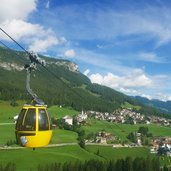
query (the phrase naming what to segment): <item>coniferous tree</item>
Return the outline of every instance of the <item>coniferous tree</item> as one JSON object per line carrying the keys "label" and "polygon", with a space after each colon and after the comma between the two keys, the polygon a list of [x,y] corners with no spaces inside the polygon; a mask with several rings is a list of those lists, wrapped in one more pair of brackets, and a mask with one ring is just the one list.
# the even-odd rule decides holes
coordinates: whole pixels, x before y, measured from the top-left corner
{"label": "coniferous tree", "polygon": [[115,166],[115,170],[118,171],[123,171],[124,165],[124,160],[122,159],[118,159],[116,162]]}
{"label": "coniferous tree", "polygon": [[115,168],[115,163],[116,165],[115,161],[111,161],[111,159],[108,163],[107,167],[107,171],[117,171]]}
{"label": "coniferous tree", "polygon": [[133,171],[132,162],[133,162],[131,157],[126,157],[124,164],[124,171]]}

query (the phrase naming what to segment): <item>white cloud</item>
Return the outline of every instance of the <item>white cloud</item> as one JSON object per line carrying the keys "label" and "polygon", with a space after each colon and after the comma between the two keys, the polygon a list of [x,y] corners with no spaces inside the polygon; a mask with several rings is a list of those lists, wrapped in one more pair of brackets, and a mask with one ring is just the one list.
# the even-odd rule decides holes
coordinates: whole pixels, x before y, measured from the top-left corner
{"label": "white cloud", "polygon": [[118,27],[121,28],[121,31],[115,33],[122,35],[130,35],[134,34],[137,35],[141,35],[145,34],[149,37],[145,37],[148,39],[152,39],[156,38],[157,39],[157,43],[159,46],[168,42],[171,41],[171,30],[170,32],[171,27],[170,20],[167,16],[171,14],[170,10],[166,8],[148,7],[150,8],[142,9],[141,11],[141,9],[134,11],[122,13],[119,17],[115,17],[115,19],[119,20],[120,18],[121,22]]}
{"label": "white cloud", "polygon": [[[145,74],[143,70],[138,69],[134,69],[130,74],[122,76],[111,74],[113,73],[109,73],[105,75],[104,76],[98,73],[94,74],[91,74],[89,77],[92,83],[96,83],[102,85],[104,85],[119,91],[125,94],[133,96],[140,96],[145,97],[149,99],[155,98],[157,96],[148,90],[153,90],[154,87],[155,77],[154,80],[150,78]],[[157,90],[158,89],[155,89],[155,93]]]}
{"label": "white cloud", "polygon": [[[54,32],[52,29],[48,28],[45,29],[42,25],[38,24],[33,24],[28,21],[27,21],[30,14],[36,10],[37,0],[14,0],[9,2],[8,0],[7,1],[1,0],[2,2],[0,8],[0,27],[6,31],[9,35],[15,39],[15,40],[20,41],[25,44],[29,47],[29,50],[32,50],[38,52],[46,52],[51,46],[65,43],[66,41],[67,40],[63,37],[59,38],[56,37]],[[9,39],[6,35],[1,32],[0,33],[0,37],[1,39],[9,41]]]}
{"label": "white cloud", "polygon": [[91,81],[94,83],[96,83],[100,84],[105,85],[112,88],[120,89],[122,86],[123,90],[125,90],[129,88],[139,88],[143,87],[148,88],[146,87],[151,87],[153,82],[150,78],[145,75],[142,70],[134,69],[130,75],[122,76],[115,75],[111,73],[106,74],[108,75],[103,76],[100,74],[99,73],[93,74],[89,76]]}
{"label": "white cloud", "polygon": [[59,39],[59,43],[62,44],[67,44],[68,42],[66,38],[64,37],[60,37]]}
{"label": "white cloud", "polygon": [[[57,16],[60,20],[62,24],[62,31],[70,38],[83,39],[87,40],[102,39],[100,40],[107,39],[114,39],[121,36],[128,36],[132,35],[141,36],[146,40],[155,40],[157,46],[162,45],[171,41],[171,25],[170,18],[171,12],[169,6],[163,7],[149,5],[143,6],[139,5],[139,7],[133,8],[127,10],[113,9],[108,7],[99,8],[95,10],[86,4],[81,6],[80,5],[76,5],[61,7],[58,8]],[[70,27],[72,30],[72,32],[68,32],[68,24],[66,23],[71,23]],[[100,48],[103,46],[97,46]]]}
{"label": "white cloud", "polygon": [[154,53],[141,53],[138,55],[139,59],[139,60],[148,61],[146,62],[160,63],[164,62],[165,61],[161,61],[160,57],[156,56],[158,55]]}
{"label": "white cloud", "polygon": [[130,88],[132,89],[126,88],[120,88],[120,91],[125,94],[133,96],[140,96],[146,98],[150,100],[152,99],[151,95],[142,93],[142,92],[143,91],[134,89]]}
{"label": "white cloud", "polygon": [[112,73],[108,73],[105,75],[103,75],[99,73],[91,74],[89,72],[88,76],[90,79],[92,83],[97,83],[101,85],[104,85],[119,91],[125,94],[133,96],[140,96],[150,99],[148,100],[154,99],[158,99],[164,101],[166,101],[171,100],[170,88],[171,84],[170,86],[171,81],[169,76],[165,75],[159,75],[147,76],[143,70],[139,69],[135,69],[131,71],[133,72],[121,76]]}
{"label": "white cloud", "polygon": [[[3,29],[10,35],[15,39],[18,40],[22,39],[24,37],[34,37],[36,34],[36,37],[39,36],[45,35],[46,31],[44,31],[43,27],[38,24],[32,24],[28,22],[22,21],[24,20],[18,20],[14,19],[12,20],[8,20],[2,23],[1,24],[2,29]],[[6,40],[8,40],[8,37],[1,32],[0,33],[0,37]]]}
{"label": "white cloud", "polygon": [[153,99],[150,95],[144,94],[139,94],[140,96],[148,99],[151,100]]}
{"label": "white cloud", "polygon": [[4,21],[16,19],[22,20],[26,20],[29,14],[34,11],[36,10],[36,4],[37,0],[0,0],[0,23],[4,22]]}
{"label": "white cloud", "polygon": [[124,85],[127,87],[148,87],[152,85],[152,80],[147,76],[145,74],[141,69],[137,69],[133,70],[131,74],[123,78],[123,81],[125,81]]}
{"label": "white cloud", "polygon": [[106,70],[111,72],[114,73],[121,74],[128,73],[132,71],[132,68],[128,66],[125,65],[118,60],[114,58],[114,56],[99,53],[95,52],[81,48],[75,48],[77,53],[76,59],[94,67],[100,68],[102,71],[106,72]]}
{"label": "white cloud", "polygon": [[137,95],[138,93],[138,91],[137,90],[125,88],[121,87],[119,90],[124,93],[126,94]]}
{"label": "white cloud", "polygon": [[58,38],[56,38],[52,36],[48,36],[48,37],[45,38],[47,39],[37,39],[34,41],[33,42],[29,47],[30,52],[31,51],[38,52],[46,52],[48,48],[52,46],[53,45],[57,45],[59,43],[57,39]]}
{"label": "white cloud", "polygon": [[98,73],[94,74],[93,74],[89,76],[90,79],[92,83],[96,83],[104,85],[106,84],[103,84],[103,81],[104,79],[102,75]]}
{"label": "white cloud", "polygon": [[90,70],[88,69],[84,71],[83,74],[87,76],[88,76],[88,75],[90,72]]}
{"label": "white cloud", "polygon": [[64,53],[64,56],[69,57],[74,57],[76,54],[74,50],[72,49],[68,49],[70,50],[66,50]]}
{"label": "white cloud", "polygon": [[169,94],[165,94],[160,92],[156,94],[155,99],[160,99],[162,101],[166,102],[167,101],[171,101],[171,95]]}
{"label": "white cloud", "polygon": [[47,8],[45,9],[49,9],[50,3],[50,1],[48,0],[45,7]]}
{"label": "white cloud", "polygon": [[[3,29],[11,36],[16,40],[19,41],[21,41],[29,46],[29,50],[35,51],[38,52],[46,52],[48,48],[54,45],[61,44],[64,42],[64,38],[59,39],[55,36],[53,31],[50,29],[45,30],[42,26],[38,24],[34,24],[21,20],[17,20],[13,19],[15,20],[7,21],[1,24]],[[9,39],[6,35],[1,32],[0,33],[0,38],[1,38],[5,40],[9,40]]]}

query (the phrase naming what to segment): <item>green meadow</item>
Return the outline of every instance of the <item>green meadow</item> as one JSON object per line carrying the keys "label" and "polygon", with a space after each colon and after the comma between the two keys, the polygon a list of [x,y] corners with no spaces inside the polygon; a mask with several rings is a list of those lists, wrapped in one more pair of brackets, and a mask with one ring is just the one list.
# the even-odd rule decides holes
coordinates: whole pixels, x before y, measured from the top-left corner
{"label": "green meadow", "polygon": [[0,141],[0,146],[3,146],[7,144],[7,142],[11,140],[11,141],[15,141],[15,125],[14,124],[12,125],[0,125],[0,138],[1,136]]}
{"label": "green meadow", "polygon": [[88,159],[97,159],[101,160],[101,158],[95,155],[84,150],[77,145],[73,145],[69,146],[64,146],[49,148],[38,148],[35,150],[29,149],[23,148],[25,149],[11,150],[0,150],[0,164],[6,165],[9,162],[15,163],[17,168],[17,171],[30,171],[28,170],[36,171],[38,167],[38,165],[43,165],[50,164],[56,162],[56,163],[60,162],[62,163],[67,162],[71,162],[79,160],[80,161],[84,161]]}
{"label": "green meadow", "polygon": [[87,126],[83,126],[83,127],[87,134],[92,133],[90,132],[96,133],[102,130],[109,132],[118,137],[123,141],[130,141],[127,138],[127,136],[130,132],[137,131],[140,126],[143,126],[148,127],[149,131],[149,132],[153,134],[153,136],[171,136],[171,127],[167,127],[153,124],[145,125],[147,124],[138,124],[134,125],[126,124],[118,124],[105,121],[101,121],[93,119],[90,119],[86,125]]}
{"label": "green meadow", "polygon": [[[55,144],[68,143],[76,143],[77,141],[77,133],[71,131],[58,129],[54,129],[56,130],[53,130],[52,141],[51,139],[51,144]],[[4,146],[8,143],[6,142],[13,141],[14,143],[15,139],[15,126],[14,124],[12,125],[0,125],[0,146]]]}
{"label": "green meadow", "polygon": [[[63,163],[66,162],[83,161],[91,159],[104,160],[102,161],[111,160],[116,160],[121,158],[125,158],[126,156],[130,156],[134,158],[138,156],[141,157],[146,157],[148,156],[155,157],[149,153],[149,149],[144,147],[138,148],[114,148],[111,146],[87,145],[85,149],[80,148],[77,144],[77,140],[78,136],[76,132],[66,130],[54,129],[51,144],[75,143],[75,145],[60,146],[45,148],[38,148],[34,151],[31,149],[24,148],[16,149],[12,149],[9,147],[0,150],[0,164],[5,165],[9,162],[15,163],[18,171],[24,171],[33,170],[31,171],[37,170],[38,166],[41,165],[52,164],[50,163],[59,162]],[[105,121],[101,121],[90,119],[86,125],[81,127],[85,130],[86,134],[93,132],[95,133],[102,130],[105,130],[112,133],[117,136],[122,140],[127,140],[127,135],[131,132],[137,130],[141,126],[148,126],[150,132],[155,136],[170,136],[171,128],[155,125],[134,125],[118,124],[110,123]],[[15,141],[15,125],[12,118],[20,111],[22,106],[25,102],[18,102],[20,106],[14,107],[10,106],[9,102],[0,101],[0,147],[4,147],[9,141]],[[72,116],[80,112],[67,108],[61,108],[57,106],[53,106],[47,109],[53,118],[60,118],[66,115],[70,115]],[[164,157],[160,160],[162,164],[170,165],[171,158],[166,158]],[[4,123],[13,123],[9,125],[1,124]],[[15,144],[11,146],[19,147]]]}
{"label": "green meadow", "polygon": [[[155,156],[150,154],[148,148],[140,147],[141,148],[136,147],[132,148],[114,148],[111,146],[99,146],[95,145],[91,146],[91,145],[86,146],[86,150],[85,150],[81,148],[77,145],[70,145],[66,146],[62,146],[50,148],[38,148],[35,150],[25,148],[21,149],[16,149],[0,150],[0,164],[6,165],[9,162],[15,163],[17,168],[17,171],[27,171],[29,170],[36,171],[39,165],[43,165],[55,163],[73,162],[78,161],[83,161],[92,159],[105,161],[121,159],[122,158],[127,158],[125,157],[130,156],[133,158],[138,157],[142,157],[147,158],[148,156],[152,157],[156,157]],[[171,158],[166,158],[162,157],[160,160],[162,164],[167,164],[167,165],[171,164]],[[97,154],[98,150],[99,152],[97,156]]]}
{"label": "green meadow", "polygon": [[[11,141],[15,141],[15,124],[13,118],[13,117],[19,113],[24,103],[24,101],[18,101],[16,102],[20,105],[19,106],[13,107],[10,105],[10,102],[0,101],[0,142],[0,146],[2,146],[6,145],[7,142]],[[62,143],[70,143],[77,142],[77,133],[71,131],[56,129],[54,131],[53,129],[53,134],[52,138],[51,143],[55,144]],[[57,106],[53,106],[49,108],[48,107],[48,112],[50,113],[52,117],[58,118],[58,119],[66,115],[70,115],[70,116],[80,113],[76,111],[68,108],[61,108]],[[12,123],[10,125],[6,124],[8,123]]]}
{"label": "green meadow", "polygon": [[111,146],[100,146],[92,145],[88,145],[86,148],[86,150],[93,154],[97,154],[98,152],[98,155],[107,160],[115,160],[123,158],[123,159],[130,155],[131,153],[131,157],[135,158],[136,157],[145,157],[149,156],[149,150],[148,148],[140,147],[128,148],[124,147],[120,148],[114,148]]}
{"label": "green meadow", "polygon": [[52,141],[51,139],[51,144],[55,144],[68,143],[77,143],[77,137],[78,137],[77,133],[76,133],[72,131],[58,129],[54,129],[56,130],[53,130]]}
{"label": "green meadow", "polygon": [[53,106],[49,108],[48,109],[49,114],[50,112],[51,117],[54,117],[58,119],[63,117],[67,115],[71,116],[79,114],[79,112],[69,108],[65,108],[57,106]]}
{"label": "green meadow", "polygon": [[126,102],[120,107],[125,108],[130,108],[138,110],[142,109],[141,108],[141,106],[136,106],[131,104],[127,102]]}
{"label": "green meadow", "polygon": [[[0,123],[8,123],[13,122],[13,119],[12,119],[15,115],[19,114],[19,113],[22,108],[22,106],[26,103],[23,101],[17,101],[18,105],[19,106],[14,107],[10,105],[10,102],[6,101],[0,101]],[[52,117],[54,117],[58,119],[64,117],[62,116],[68,115],[72,116],[78,114],[79,114],[79,112],[69,108],[65,108],[57,106],[52,106],[47,109],[51,116]]]}
{"label": "green meadow", "polygon": [[0,101],[0,123],[9,123],[13,122],[13,119],[12,119],[15,115],[19,114],[20,111],[24,103],[24,101],[19,101],[17,102],[19,105],[15,107],[13,107],[9,104],[11,103],[7,101]]}

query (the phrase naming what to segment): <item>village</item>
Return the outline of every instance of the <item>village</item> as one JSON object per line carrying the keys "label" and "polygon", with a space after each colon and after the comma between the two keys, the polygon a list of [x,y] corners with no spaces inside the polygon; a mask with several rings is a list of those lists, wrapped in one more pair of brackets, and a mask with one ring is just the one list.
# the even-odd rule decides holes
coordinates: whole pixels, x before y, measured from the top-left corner
{"label": "village", "polygon": [[[126,124],[156,124],[166,126],[171,126],[171,119],[164,118],[156,116],[153,116],[143,115],[132,110],[134,109],[130,108],[125,108],[121,110],[117,110],[112,113],[105,112],[87,111],[85,112],[82,110],[81,114],[77,115],[76,119],[79,125],[80,124],[84,123],[88,118],[93,118],[98,120],[102,120],[110,122]],[[71,116],[66,116],[62,118],[69,124],[72,125],[73,119]]]}
{"label": "village", "polygon": [[[86,124],[86,120],[91,118],[93,119],[106,121],[114,123],[127,124],[142,124],[144,125],[155,124],[167,127],[171,127],[171,119],[168,119],[156,116],[149,116],[143,115],[134,111],[133,109],[129,108],[125,108],[123,109],[114,111],[113,113],[90,111],[86,111],[85,113],[82,109],[82,112],[78,115],[76,117],[77,124],[82,125],[82,124]],[[121,147],[137,147],[146,146],[150,147],[150,152],[154,154],[164,155],[171,156],[171,136],[169,137],[158,137],[148,136],[148,144],[144,144],[143,141],[142,143],[144,135],[137,130],[136,132],[132,132],[135,138],[134,142],[130,143],[114,143],[113,146],[114,148]],[[104,130],[96,133],[95,137],[90,137],[86,139],[86,143],[94,143],[105,144],[109,144],[113,142],[118,142],[119,138],[117,136],[113,135],[110,133]],[[70,116],[65,115],[67,116],[63,117],[64,122],[68,123],[70,125],[74,124],[73,123],[73,118]]]}
{"label": "village", "polygon": [[104,112],[106,113],[91,111],[89,111],[83,115],[86,115],[87,113],[87,117],[94,117],[96,119],[101,120],[105,120],[111,122],[126,124],[158,124],[166,126],[171,126],[171,119],[168,119],[155,116],[146,116],[136,112],[131,108],[125,108],[123,109],[114,111],[114,112],[110,114],[111,113]]}

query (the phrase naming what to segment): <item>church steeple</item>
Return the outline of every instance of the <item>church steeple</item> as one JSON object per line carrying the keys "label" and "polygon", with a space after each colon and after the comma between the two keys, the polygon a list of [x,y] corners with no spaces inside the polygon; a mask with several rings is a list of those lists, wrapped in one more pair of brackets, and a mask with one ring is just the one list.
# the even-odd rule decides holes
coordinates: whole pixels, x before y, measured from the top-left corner
{"label": "church steeple", "polygon": [[82,107],[82,110],[81,115],[84,115],[84,112]]}

